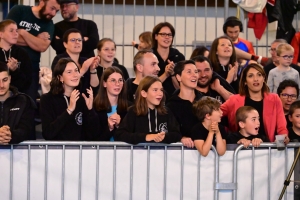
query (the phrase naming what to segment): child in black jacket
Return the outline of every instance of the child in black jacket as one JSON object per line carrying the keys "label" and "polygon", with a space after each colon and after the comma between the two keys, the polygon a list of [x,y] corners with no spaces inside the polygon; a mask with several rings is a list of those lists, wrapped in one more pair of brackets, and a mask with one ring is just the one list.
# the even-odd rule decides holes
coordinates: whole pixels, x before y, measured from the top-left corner
{"label": "child in black jacket", "polygon": [[121,123],[115,134],[115,140],[122,141],[134,144],[146,142],[151,142],[172,143],[180,141],[181,137],[178,124],[175,118],[171,112],[164,106],[164,96],[162,84],[160,80],[156,77],[150,76],[146,76],[140,83],[136,92],[135,97],[136,97],[134,106],[130,108],[127,114]]}

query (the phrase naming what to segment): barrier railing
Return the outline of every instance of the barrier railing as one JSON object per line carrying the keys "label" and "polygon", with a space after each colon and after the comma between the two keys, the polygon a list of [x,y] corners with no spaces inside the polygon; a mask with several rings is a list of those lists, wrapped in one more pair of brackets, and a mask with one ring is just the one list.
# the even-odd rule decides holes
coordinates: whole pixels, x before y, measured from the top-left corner
{"label": "barrier railing", "polygon": [[[294,152],[291,148],[300,147],[298,143],[288,145],[285,151],[276,151],[276,144],[267,143],[263,144],[258,148],[240,151],[244,147],[239,145],[234,151],[228,150],[224,156],[218,157],[214,147],[207,157],[202,157],[196,150],[184,148],[181,143],[167,145],[151,143],[147,144],[131,145],[120,142],[64,142],[28,141],[17,145],[1,146],[0,153],[0,185],[1,199],[28,199],[139,199],[178,199],[182,200],[189,199],[274,199],[278,198],[287,174],[287,170],[293,160]],[[284,199],[293,199],[293,187],[289,186]]]}

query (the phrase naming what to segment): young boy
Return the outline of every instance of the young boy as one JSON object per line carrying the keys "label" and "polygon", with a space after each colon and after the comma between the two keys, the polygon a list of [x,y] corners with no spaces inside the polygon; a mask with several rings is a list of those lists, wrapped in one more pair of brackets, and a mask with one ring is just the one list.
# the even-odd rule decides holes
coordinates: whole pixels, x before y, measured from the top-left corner
{"label": "young boy", "polygon": [[294,50],[292,46],[288,44],[283,43],[278,45],[276,49],[277,57],[279,65],[275,68],[270,71],[269,74],[267,84],[270,90],[270,92],[275,93],[277,92],[277,89],[280,83],[284,80],[289,79],[294,80],[299,86],[300,82],[299,75],[298,71],[290,67],[290,65],[292,62],[293,58]]}
{"label": "young boy", "polygon": [[192,129],[191,133],[191,137],[194,142],[195,146],[202,156],[207,156],[210,150],[212,145],[214,145],[219,155],[224,155],[226,148],[226,141],[225,139],[227,134],[224,127],[218,124],[221,121],[222,113],[220,106],[221,105],[219,101],[213,98],[209,97],[203,97],[202,99],[193,104],[193,110],[200,122],[195,125]]}
{"label": "young boy", "polygon": [[268,142],[268,140],[266,136],[259,135],[259,129],[260,125],[259,118],[259,114],[257,110],[250,106],[244,106],[239,108],[236,112],[236,122],[239,128],[239,132],[238,133],[234,133],[228,134],[227,141],[228,144],[243,144],[245,148],[246,147],[248,147],[251,142],[253,146],[257,147],[263,142]]}
{"label": "young boy", "polygon": [[300,142],[300,102],[299,100],[294,102],[293,102],[290,107],[289,114],[289,119],[292,123],[292,127],[288,128],[289,136],[291,142]]}

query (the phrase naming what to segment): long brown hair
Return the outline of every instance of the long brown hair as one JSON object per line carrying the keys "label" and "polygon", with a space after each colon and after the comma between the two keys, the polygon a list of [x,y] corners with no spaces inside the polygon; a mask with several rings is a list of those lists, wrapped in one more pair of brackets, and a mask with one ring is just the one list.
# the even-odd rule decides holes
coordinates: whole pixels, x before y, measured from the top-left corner
{"label": "long brown hair", "polygon": [[[140,82],[135,94],[135,101],[134,112],[138,115],[136,116],[145,115],[148,113],[148,106],[146,98],[145,98],[141,95],[141,91],[142,91],[148,92],[149,87],[150,88],[153,83],[157,82],[161,82],[159,78],[152,76],[146,76]],[[160,115],[167,114],[167,111],[165,107],[165,95],[163,95],[163,97],[158,106],[156,106],[157,111]]]}
{"label": "long brown hair", "polygon": [[252,68],[260,72],[264,78],[263,86],[261,90],[262,96],[264,96],[264,93],[269,93],[269,89],[266,83],[266,75],[261,65],[255,63],[251,63],[244,69],[240,78],[239,87],[239,93],[241,96],[245,96],[249,97],[249,91],[248,86],[244,83],[246,83],[247,74],[250,69]]}
{"label": "long brown hair", "polygon": [[[124,82],[124,77],[121,70],[119,68],[115,67],[112,66],[105,69],[101,77],[99,90],[94,100],[94,106],[95,110],[99,111],[103,111],[104,110],[108,112],[111,112],[111,105],[109,99],[108,100],[107,90],[103,83],[107,81],[110,75],[114,73],[120,73],[122,77]],[[121,91],[118,96],[117,109],[119,112],[127,111],[128,105],[127,97],[126,84],[124,83]]]}
{"label": "long brown hair", "polygon": [[222,69],[220,69],[218,56],[217,54],[219,42],[220,39],[225,39],[229,40],[232,46],[232,54],[231,56],[228,64],[232,64],[230,65],[234,66],[234,64],[237,60],[236,54],[233,42],[231,40],[228,36],[223,36],[219,37],[214,40],[210,49],[209,55],[208,57],[212,64],[213,70],[218,73]]}
{"label": "long brown hair", "polygon": [[64,89],[63,84],[60,80],[60,76],[62,76],[63,72],[64,72],[66,67],[68,63],[73,62],[77,67],[79,72],[80,70],[76,63],[70,58],[61,58],[57,63],[54,68],[53,71],[52,75],[52,79],[50,83],[50,92],[55,95],[59,94],[63,94],[64,93]]}

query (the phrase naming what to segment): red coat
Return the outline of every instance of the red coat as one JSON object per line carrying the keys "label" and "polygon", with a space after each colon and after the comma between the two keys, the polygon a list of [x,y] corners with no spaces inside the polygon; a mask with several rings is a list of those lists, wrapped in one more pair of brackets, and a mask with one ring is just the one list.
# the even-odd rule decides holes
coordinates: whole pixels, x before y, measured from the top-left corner
{"label": "red coat", "polygon": [[292,63],[296,64],[297,66],[299,56],[300,40],[300,32],[297,32],[294,36],[291,42],[291,46],[293,46],[294,50],[294,57]]}
{"label": "red coat", "polygon": [[[286,127],[286,121],[283,109],[282,103],[277,94],[271,93],[265,93],[263,101],[263,120],[265,132],[269,138],[270,142],[275,142],[275,130],[279,134],[287,134],[288,136],[288,131]],[[223,111],[223,115],[228,117],[229,126],[229,130],[233,132],[237,132],[238,128],[235,119],[235,115],[238,108],[242,107],[245,103],[245,97],[238,94],[236,95],[232,95],[225,103],[221,105],[221,110]]]}

